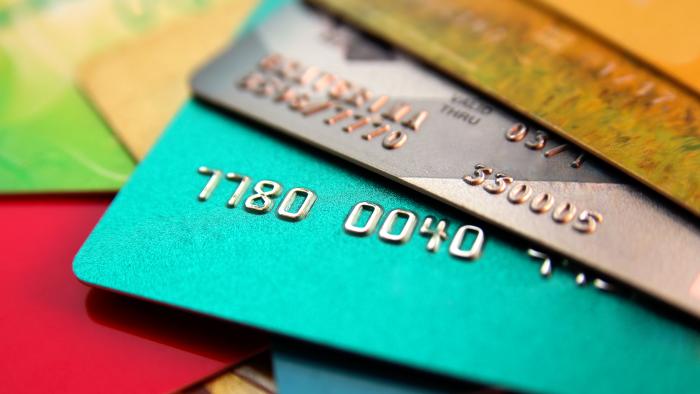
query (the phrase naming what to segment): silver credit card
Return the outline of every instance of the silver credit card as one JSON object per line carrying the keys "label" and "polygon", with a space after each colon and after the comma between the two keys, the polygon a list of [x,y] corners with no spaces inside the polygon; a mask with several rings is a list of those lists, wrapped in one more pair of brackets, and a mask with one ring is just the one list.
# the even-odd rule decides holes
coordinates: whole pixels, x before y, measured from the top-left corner
{"label": "silver credit card", "polygon": [[373,41],[325,15],[296,4],[275,15],[197,73],[192,82],[195,95],[209,102],[248,116],[316,146],[320,147],[472,214],[513,231],[530,240],[638,288],[700,317],[700,230],[699,225],[636,185],[631,185],[606,166],[471,91],[432,72],[393,49]]}

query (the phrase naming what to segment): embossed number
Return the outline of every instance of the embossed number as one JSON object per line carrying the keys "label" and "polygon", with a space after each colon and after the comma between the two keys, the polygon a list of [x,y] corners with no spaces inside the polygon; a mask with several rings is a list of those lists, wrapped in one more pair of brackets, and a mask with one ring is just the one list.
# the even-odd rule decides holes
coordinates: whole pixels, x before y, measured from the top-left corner
{"label": "embossed number", "polygon": [[587,210],[583,210],[573,225],[574,229],[580,232],[585,233],[591,233],[595,232],[597,227],[597,223],[603,223],[603,217],[600,213],[593,211]]}
{"label": "embossed number", "polygon": [[[316,200],[316,195],[313,191],[303,188],[297,188],[292,189],[286,194],[279,207],[277,213],[280,218],[290,221],[300,221],[306,217]],[[304,194],[304,200],[296,212],[289,212],[289,209],[295,200],[295,199],[298,194]]]}
{"label": "embossed number", "polygon": [[[411,238],[417,222],[417,217],[413,212],[399,209],[394,209],[388,215],[380,229],[379,236],[383,241],[394,243],[405,243]],[[397,218],[403,215],[406,219],[403,226],[398,234],[393,234],[391,233]]]}
{"label": "embossed number", "polygon": [[232,181],[238,181],[239,184],[227,203],[228,208],[235,208],[239,202],[251,182],[251,178],[247,176],[230,172],[226,174],[226,179]]}
{"label": "embossed number", "polygon": [[503,173],[497,173],[494,180],[490,183],[484,184],[483,188],[488,192],[492,194],[499,194],[505,191],[509,184],[513,182],[513,178]]}
{"label": "embossed number", "polygon": [[[256,213],[265,213],[269,211],[274,204],[273,198],[278,196],[282,190],[282,186],[276,182],[268,180],[261,180],[255,184],[254,189],[255,193],[248,197],[245,201],[245,208],[251,212]],[[257,205],[255,201],[261,201],[263,205]],[[266,186],[270,188],[269,190],[265,190]]]}
{"label": "embossed number", "polygon": [[560,223],[567,223],[571,221],[575,216],[577,209],[572,203],[567,202],[563,202],[557,206],[552,213],[552,217],[555,222]]}
{"label": "embossed number", "polygon": [[208,181],[200,193],[199,192],[198,199],[201,201],[206,201],[211,195],[221,180],[222,174],[222,170],[212,169],[204,166],[198,167],[198,172],[203,175],[209,175],[210,177]]}
{"label": "embossed number", "polygon": [[[484,234],[481,228],[471,225],[464,225],[458,229],[454,236],[449,249],[450,254],[456,257],[471,260],[477,259],[480,255],[482,251],[484,239]],[[472,243],[471,247],[467,250],[462,249],[462,245],[468,231],[476,233],[476,237]]]}
{"label": "embossed number", "polygon": [[507,140],[514,142],[521,141],[526,136],[528,132],[528,127],[521,123],[517,123],[507,130],[505,135]]}
{"label": "embossed number", "polygon": [[434,229],[432,228],[435,218],[431,216],[427,216],[424,221],[419,231],[421,235],[429,238],[426,248],[429,251],[434,253],[437,252],[440,246],[441,242],[447,239],[447,235],[446,230],[448,226],[448,222],[445,220],[438,221]]}
{"label": "embossed number", "polygon": [[467,175],[462,178],[467,183],[473,186],[481,185],[485,180],[487,176],[493,173],[493,169],[482,164],[476,164],[475,169],[472,175]]}
{"label": "embossed number", "polygon": [[[381,206],[367,202],[360,202],[353,207],[344,224],[344,229],[351,234],[361,236],[366,236],[371,234],[375,229],[383,213],[383,210]],[[361,226],[356,225],[361,213],[365,209],[371,209],[371,214],[365,225]]]}

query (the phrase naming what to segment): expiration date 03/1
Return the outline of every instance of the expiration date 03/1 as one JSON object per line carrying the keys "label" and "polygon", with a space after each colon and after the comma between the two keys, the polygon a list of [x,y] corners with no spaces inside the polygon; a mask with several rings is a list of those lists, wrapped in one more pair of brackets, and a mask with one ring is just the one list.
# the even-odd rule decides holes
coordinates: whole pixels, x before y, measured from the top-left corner
{"label": "expiration date 03/1", "polygon": [[[283,193],[283,187],[279,182],[264,179],[256,182],[248,175],[201,166],[197,169],[198,173],[209,178],[197,197],[200,202],[209,201],[215,191],[223,181],[234,185],[225,206],[231,209],[236,208],[242,202],[245,210],[254,214],[267,214],[276,208],[276,215],[281,219],[294,222],[307,219],[317,199],[316,193],[305,187],[295,187],[288,190],[277,205],[277,200]],[[372,202],[363,201],[356,204],[350,209],[343,226],[346,233],[354,236],[365,237],[372,235],[378,227],[378,238],[385,242],[404,245],[412,239],[419,221],[418,215],[413,211],[401,209],[391,209],[384,219],[384,208]],[[472,225],[463,225],[457,229],[449,242],[448,253],[454,257],[467,260],[474,260],[479,258],[483,249],[485,236],[482,228]],[[438,220],[432,216],[425,216],[418,231],[419,235],[426,238],[426,250],[433,253],[438,252],[442,243],[448,240],[448,221],[443,219]]]}

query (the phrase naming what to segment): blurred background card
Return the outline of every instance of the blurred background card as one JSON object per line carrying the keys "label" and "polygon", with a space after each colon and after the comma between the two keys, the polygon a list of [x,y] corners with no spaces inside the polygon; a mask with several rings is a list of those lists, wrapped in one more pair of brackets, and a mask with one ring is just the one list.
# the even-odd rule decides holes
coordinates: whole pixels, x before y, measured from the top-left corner
{"label": "blurred background card", "polygon": [[382,362],[297,341],[277,339],[273,341],[272,359],[278,392],[282,394],[323,394],[327,393],[340,394],[366,393],[381,394],[435,394],[458,393],[495,393],[499,391],[479,385],[432,375],[424,372]]}
{"label": "blurred background card", "polygon": [[180,394],[274,394],[278,392],[272,365],[273,361],[271,352],[267,351],[244,361],[228,370],[216,376],[194,384],[187,387],[179,391]]}
{"label": "blurred background card", "polygon": [[700,3],[696,0],[676,0],[672,1],[652,0],[569,0],[565,1],[545,0],[536,0],[563,14],[629,51],[700,93],[700,27],[698,17],[700,13]]}
{"label": "blurred background card", "polygon": [[161,393],[173,390],[217,372],[262,350],[267,342],[266,337],[256,331],[86,287],[74,278],[71,271],[71,260],[81,244],[110,203],[111,196],[82,197],[7,197],[0,198],[0,215],[3,225],[0,231],[3,241],[0,269],[0,298],[8,302],[0,303],[0,368],[4,372],[0,391],[10,393],[24,392],[115,393]]}
{"label": "blurred background card", "polygon": [[0,108],[0,193],[56,192],[67,191],[105,191],[118,189],[133,169],[132,160],[73,84],[73,73],[78,64],[96,51],[128,37],[133,37],[186,15],[199,13],[225,0],[179,0],[175,1],[123,0],[49,0],[45,1],[0,1]]}
{"label": "blurred background card", "polygon": [[146,35],[126,42],[97,55],[86,62],[78,73],[79,82],[94,105],[134,158],[141,160],[169,121],[189,95],[188,80],[191,72],[228,43],[233,32],[255,5],[256,0],[236,0],[218,4],[201,13],[189,16]]}

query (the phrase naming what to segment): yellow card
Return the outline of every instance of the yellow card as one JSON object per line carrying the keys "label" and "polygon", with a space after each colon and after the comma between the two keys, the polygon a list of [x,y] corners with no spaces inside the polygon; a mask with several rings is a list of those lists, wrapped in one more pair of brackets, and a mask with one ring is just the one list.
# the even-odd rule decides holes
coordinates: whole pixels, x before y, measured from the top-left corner
{"label": "yellow card", "polygon": [[98,110],[135,159],[141,160],[185,99],[189,96],[188,79],[192,71],[230,41],[232,34],[256,4],[257,0],[234,0],[217,4],[204,12],[190,16],[92,57],[82,65],[78,77],[80,85]]}
{"label": "yellow card", "polygon": [[696,0],[676,0],[672,1],[648,0],[537,0],[592,30],[670,75],[700,93],[700,24],[697,20],[700,16],[700,2]]}

